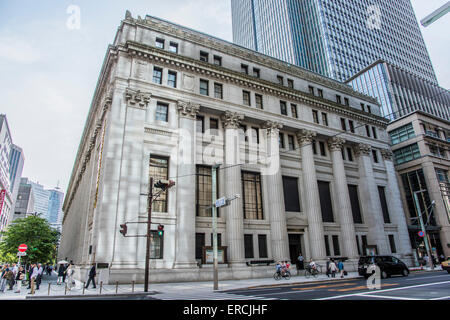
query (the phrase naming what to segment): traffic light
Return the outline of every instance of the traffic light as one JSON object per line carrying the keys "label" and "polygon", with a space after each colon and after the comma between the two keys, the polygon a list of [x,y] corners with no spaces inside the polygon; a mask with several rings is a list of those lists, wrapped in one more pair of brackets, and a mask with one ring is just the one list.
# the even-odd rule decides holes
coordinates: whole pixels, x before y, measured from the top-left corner
{"label": "traffic light", "polygon": [[175,182],[171,180],[159,180],[158,182],[154,184],[154,187],[157,188],[164,190],[164,191],[174,186],[175,184]]}
{"label": "traffic light", "polygon": [[121,228],[120,233],[125,237],[127,233],[127,225],[125,224],[121,224],[120,226]]}
{"label": "traffic light", "polygon": [[164,225],[159,224],[158,227],[158,234],[161,238],[163,236],[164,230]]}

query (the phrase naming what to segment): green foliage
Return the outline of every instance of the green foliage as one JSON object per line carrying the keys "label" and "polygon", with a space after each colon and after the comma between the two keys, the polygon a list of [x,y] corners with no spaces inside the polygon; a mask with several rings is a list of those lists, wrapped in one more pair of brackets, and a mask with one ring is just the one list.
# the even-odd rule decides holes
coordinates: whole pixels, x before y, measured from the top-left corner
{"label": "green foliage", "polygon": [[18,261],[18,257],[14,254],[8,253],[4,253],[0,251],[0,262],[5,263],[10,263],[8,264],[14,263]]}
{"label": "green foliage", "polygon": [[30,216],[25,218],[16,220],[8,227],[6,231],[2,232],[3,239],[0,243],[0,255],[3,256],[8,257],[8,255],[13,255],[17,261],[18,246],[25,243],[28,247],[27,256],[22,257],[22,261],[47,263],[45,262],[53,261],[59,236],[59,232],[51,228],[47,220],[44,219],[37,216]]}

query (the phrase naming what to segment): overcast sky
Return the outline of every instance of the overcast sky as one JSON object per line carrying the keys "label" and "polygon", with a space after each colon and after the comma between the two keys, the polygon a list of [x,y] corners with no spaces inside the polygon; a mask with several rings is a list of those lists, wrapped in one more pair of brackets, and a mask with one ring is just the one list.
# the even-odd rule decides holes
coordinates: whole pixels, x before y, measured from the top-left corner
{"label": "overcast sky", "polygon": [[[128,8],[134,16],[147,14],[165,19],[232,42],[230,0],[94,0],[52,0],[0,0],[0,113],[7,115],[13,142],[24,149],[25,161],[23,176],[39,182],[48,188],[54,188],[58,182],[64,193],[66,190],[90,104],[108,44],[112,43],[117,29]],[[421,27],[440,86],[450,88],[449,31],[450,14],[426,28]],[[446,0],[411,0],[419,20],[446,2]],[[66,26],[70,15],[67,11],[72,4],[80,8],[80,29],[71,30]]]}

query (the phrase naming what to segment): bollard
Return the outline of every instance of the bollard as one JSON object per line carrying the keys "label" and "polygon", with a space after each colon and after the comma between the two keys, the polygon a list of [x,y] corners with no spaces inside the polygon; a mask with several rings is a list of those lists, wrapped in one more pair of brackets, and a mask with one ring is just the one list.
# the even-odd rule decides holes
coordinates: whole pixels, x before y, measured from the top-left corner
{"label": "bollard", "polygon": [[116,295],[118,292],[118,281],[116,281]]}
{"label": "bollard", "polygon": [[134,293],[134,289],[135,281],[132,281],[132,293]]}
{"label": "bollard", "polygon": [[100,285],[100,294],[101,296],[103,283],[101,280]]}
{"label": "bollard", "polygon": [[83,289],[82,293],[84,296],[85,290],[85,282],[83,282]]}
{"label": "bollard", "polygon": [[65,296],[67,292],[67,283],[65,283],[65,294],[64,292]]}
{"label": "bollard", "polygon": [[50,294],[51,282],[50,284],[49,282],[48,287],[48,297]]}

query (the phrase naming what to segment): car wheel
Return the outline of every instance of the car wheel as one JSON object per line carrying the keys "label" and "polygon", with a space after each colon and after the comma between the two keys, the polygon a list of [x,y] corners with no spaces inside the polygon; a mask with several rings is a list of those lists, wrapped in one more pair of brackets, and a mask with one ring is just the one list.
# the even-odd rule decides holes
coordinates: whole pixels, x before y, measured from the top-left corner
{"label": "car wheel", "polygon": [[386,271],[382,271],[381,274],[381,278],[384,279],[388,278],[389,275],[388,274]]}
{"label": "car wheel", "polygon": [[409,275],[409,271],[407,269],[403,269],[402,271],[402,275],[406,277],[407,276]]}
{"label": "car wheel", "polygon": [[446,271],[449,273],[450,275],[450,269]]}

